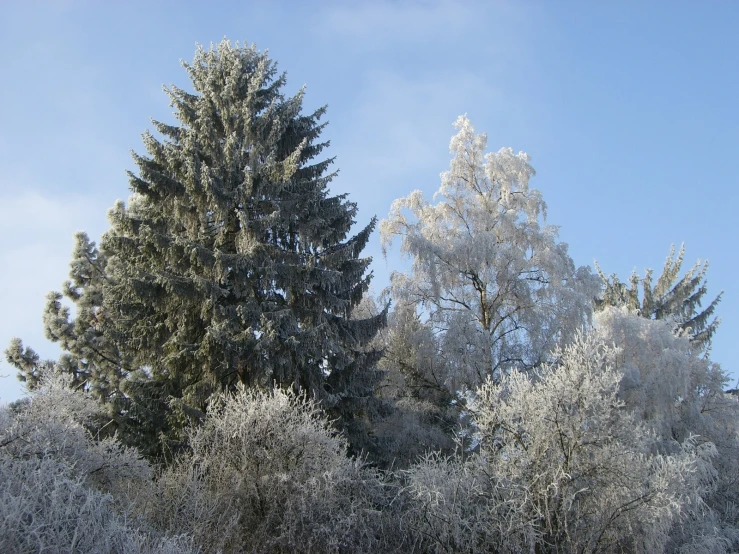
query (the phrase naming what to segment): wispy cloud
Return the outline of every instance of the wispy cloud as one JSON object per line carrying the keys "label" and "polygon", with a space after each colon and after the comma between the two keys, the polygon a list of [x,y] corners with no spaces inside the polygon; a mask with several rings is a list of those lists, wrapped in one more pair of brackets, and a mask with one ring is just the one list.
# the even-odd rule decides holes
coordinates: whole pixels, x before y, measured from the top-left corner
{"label": "wispy cloud", "polygon": [[475,24],[474,14],[476,10],[473,5],[460,2],[419,2],[413,3],[379,2],[346,3],[336,6],[320,16],[324,27],[330,29],[334,38],[342,41],[349,38],[363,50],[377,52],[395,47],[400,43],[415,45],[435,38],[440,39],[461,32],[471,24]]}
{"label": "wispy cloud", "polygon": [[[330,3],[312,21],[311,34],[331,56],[331,63],[336,69],[336,89],[341,91],[340,105],[331,105],[328,135],[342,137],[331,147],[342,173],[334,184],[337,192],[351,191],[351,199],[360,206],[359,225],[363,224],[373,215],[385,217],[393,200],[419,188],[430,195],[439,187],[439,173],[447,169],[449,162],[449,141],[454,131],[452,124],[459,114],[468,113],[473,120],[516,120],[523,109],[518,98],[510,95],[510,73],[523,49],[527,34],[527,11],[514,2],[469,3],[443,1],[439,2],[402,2]],[[381,257],[379,235],[375,234],[365,253],[375,258],[376,283],[380,289],[388,282],[389,267],[403,266],[395,254],[391,252],[392,264],[386,264]],[[351,74],[351,84],[344,82]]]}

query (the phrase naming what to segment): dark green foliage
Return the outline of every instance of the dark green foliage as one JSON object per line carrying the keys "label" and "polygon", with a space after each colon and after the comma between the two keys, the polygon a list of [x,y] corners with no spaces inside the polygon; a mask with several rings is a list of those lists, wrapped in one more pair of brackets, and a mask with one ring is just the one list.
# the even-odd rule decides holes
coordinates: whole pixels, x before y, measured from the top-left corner
{"label": "dark green foliage", "polygon": [[24,347],[22,341],[17,338],[13,338],[9,346],[5,351],[5,355],[8,362],[19,370],[18,377],[20,381],[24,382],[27,388],[32,391],[39,387],[42,370],[41,365],[48,364],[52,362],[41,361],[37,353],[31,347]]}
{"label": "dark green foliage", "polygon": [[464,395],[452,393],[444,384],[440,364],[444,363],[436,353],[436,343],[429,327],[422,324],[417,314],[406,306],[398,306],[388,316],[388,326],[382,333],[384,355],[377,366],[383,370],[383,379],[378,388],[378,394],[384,402],[384,413],[377,413],[372,423],[376,441],[375,449],[369,452],[369,459],[379,467],[397,469],[407,468],[431,450],[452,455],[458,447],[457,440],[463,423],[462,412],[465,407]]}
{"label": "dark green foliage", "polygon": [[372,396],[378,352],[364,348],[385,323],[386,312],[360,320],[349,318],[370,283],[369,259],[359,257],[375,225],[374,219],[355,236],[347,238],[358,208],[343,195],[330,196],[327,186],[336,174],[327,172],[333,159],[315,160],[329,143],[319,141],[325,107],[305,116],[301,111],[303,91],[287,99],[281,91],[286,81],[266,54],[225,41],[207,51],[200,48],[192,65],[184,64],[192,81],[193,93],[173,86],[167,90],[179,125],[152,122],[160,138],[144,133],[145,155],[133,154],[139,172],[129,174],[133,193],[127,205],[119,201],[109,212],[111,228],[103,237],[99,253],[84,235],[79,237],[65,294],[77,307],[76,319],[60,303],[61,295],[52,292],[45,317],[47,335],[66,351],[58,365],[114,407],[112,414],[129,441],[155,452],[156,437],[162,433],[176,446],[187,421],[201,419],[212,393],[242,384],[269,388],[275,383],[308,391],[346,429],[356,446],[364,432],[361,416],[365,402]]}
{"label": "dark green foliage", "polygon": [[706,352],[710,351],[711,339],[721,321],[716,318],[711,319],[723,293],[719,294],[705,309],[701,310],[703,298],[707,292],[706,279],[708,264],[698,262],[678,280],[678,276],[684,259],[684,244],[676,256],[673,245],[657,283],[653,285],[653,271],[647,268],[644,278],[639,278],[634,271],[628,284],[620,282],[615,273],[608,278],[596,264],[598,272],[603,282],[604,288],[601,298],[596,301],[596,308],[602,308],[608,306],[624,306],[636,311],[643,317],[651,319],[663,319],[672,318],[675,323],[675,330],[686,333],[694,345],[701,351]]}

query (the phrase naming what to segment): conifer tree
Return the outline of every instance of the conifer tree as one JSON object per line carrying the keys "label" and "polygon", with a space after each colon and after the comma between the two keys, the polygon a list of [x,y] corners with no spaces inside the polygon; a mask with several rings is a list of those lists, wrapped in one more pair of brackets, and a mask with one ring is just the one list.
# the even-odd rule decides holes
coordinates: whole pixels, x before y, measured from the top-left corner
{"label": "conifer tree", "polygon": [[686,333],[692,343],[700,351],[709,352],[711,343],[711,339],[721,321],[716,318],[711,318],[721,298],[722,292],[704,309],[700,309],[707,291],[706,276],[708,265],[699,261],[678,280],[678,276],[684,260],[684,246],[682,244],[676,258],[674,244],[667,258],[661,275],[653,286],[653,269],[647,269],[642,279],[633,271],[628,283],[622,283],[615,274],[607,277],[596,263],[596,268],[602,280],[604,289],[602,295],[596,302],[596,307],[601,309],[607,306],[625,306],[647,319],[671,319],[674,323],[676,331]]}
{"label": "conifer tree", "polygon": [[[127,205],[120,201],[109,211],[110,228],[101,239],[100,251],[80,236],[72,265],[73,281],[64,292],[79,307],[76,321],[59,303],[59,295],[50,300],[46,317],[50,338],[56,338],[68,352],[58,366],[79,376],[104,399],[116,405],[115,414],[126,422],[130,440],[156,451],[153,441],[161,433],[175,439],[188,420],[201,418],[210,394],[242,384],[261,387],[292,386],[306,391],[337,419],[358,449],[363,431],[361,414],[372,391],[377,352],[365,347],[385,322],[386,312],[364,320],[349,317],[370,283],[369,258],[359,257],[375,225],[374,219],[355,236],[348,237],[358,207],[343,195],[330,196],[328,186],[336,174],[328,171],[333,159],[315,160],[329,143],[319,141],[325,106],[308,115],[301,113],[304,90],[289,98],[282,95],[285,79],[265,53],[225,41],[207,50],[198,47],[193,64],[184,64],[192,82],[192,92],[172,86],[167,89],[178,125],[152,122],[161,139],[146,131],[143,137],[147,155],[132,154],[139,172],[129,174],[132,193]],[[15,344],[15,357],[24,362],[22,345]]]}

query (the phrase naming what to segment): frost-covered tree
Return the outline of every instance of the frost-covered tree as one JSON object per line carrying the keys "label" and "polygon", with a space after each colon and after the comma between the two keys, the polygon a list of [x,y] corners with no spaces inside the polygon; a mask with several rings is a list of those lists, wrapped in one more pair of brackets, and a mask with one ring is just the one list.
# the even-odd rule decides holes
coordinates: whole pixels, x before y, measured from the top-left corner
{"label": "frost-covered tree", "polygon": [[529,181],[534,172],[525,153],[515,154],[509,147],[485,155],[487,136],[475,134],[467,117],[460,117],[455,124],[459,131],[451,140],[450,149],[453,156],[450,169],[441,175],[441,186],[434,196],[434,203],[425,200],[420,190],[394,202],[388,217],[379,224],[385,250],[399,237],[402,253],[413,260],[411,273],[392,273],[392,295],[399,305],[416,310],[435,340],[434,355],[425,367],[415,367],[410,371],[416,384],[437,391],[445,390],[453,393],[478,386],[489,376],[498,379],[506,370],[535,368],[545,361],[557,342],[569,338],[587,319],[597,286],[588,268],[576,269],[564,243],[557,241],[557,228],[542,224],[546,214],[546,206],[539,191],[529,187]]}
{"label": "frost-covered tree", "polygon": [[456,449],[455,434],[459,427],[462,407],[453,391],[449,390],[442,379],[436,360],[438,344],[431,328],[423,323],[413,306],[399,305],[389,314],[388,326],[383,333],[385,354],[377,366],[383,371],[383,379],[378,385],[378,394],[385,403],[387,410],[374,420],[373,430],[379,449],[373,461],[384,467],[391,467],[397,470],[408,466],[430,451],[452,454]]}
{"label": "frost-covered tree", "polygon": [[[302,112],[303,90],[290,98],[283,95],[285,80],[265,53],[225,41],[207,51],[199,47],[193,64],[185,64],[193,89],[168,88],[177,124],[152,123],[158,135],[144,133],[145,155],[133,154],[138,171],[129,175],[132,194],[127,205],[119,201],[109,212],[111,227],[102,238],[99,253],[85,237],[79,237],[72,264],[72,280],[64,289],[79,311],[73,320],[57,294],[51,297],[45,318],[48,334],[67,350],[58,367],[71,373],[115,407],[114,414],[132,442],[151,446],[162,433],[176,440],[188,419],[202,419],[208,396],[240,384],[271,388],[273,383],[304,389],[324,406],[358,444],[363,433],[362,412],[372,393],[373,365],[380,354],[365,347],[384,323],[385,311],[364,320],[349,317],[369,285],[368,258],[359,257],[375,224],[374,219],[354,236],[348,236],[358,207],[343,195],[331,195],[327,187],[336,174],[328,171],[333,159],[318,158],[328,143],[319,141],[325,108],[306,115]],[[32,355],[15,342],[11,356],[24,373]]]}
{"label": "frost-covered tree", "polygon": [[595,264],[604,289],[596,304],[599,309],[609,306],[625,306],[648,319],[669,319],[674,326],[674,331],[687,333],[692,343],[702,351],[710,351],[711,339],[721,321],[716,318],[711,319],[723,293],[719,294],[705,309],[701,309],[702,303],[707,292],[706,279],[708,264],[699,261],[679,279],[678,278],[684,259],[684,246],[682,244],[676,258],[674,244],[666,260],[662,273],[653,285],[653,269],[647,269],[643,278],[639,278],[636,272],[632,273],[628,284],[621,282],[615,274],[608,276]]}
{"label": "frost-covered tree", "polygon": [[[43,316],[44,331],[47,339],[59,344],[63,352],[57,362],[41,361],[32,348],[25,348],[19,339],[14,339],[5,353],[7,358],[19,371],[19,377],[31,392],[38,387],[40,376],[46,375],[55,366],[58,372],[70,376],[70,386],[89,390],[104,408],[98,413],[99,425],[105,425],[104,433],[109,435],[117,431],[122,435],[132,439],[131,434],[135,428],[130,426],[132,405],[129,398],[122,393],[123,381],[132,369],[131,356],[121,349],[117,336],[106,323],[106,314],[102,307],[103,290],[108,278],[106,271],[106,260],[86,234],[80,232],[75,235],[75,244],[70,265],[70,279],[64,283],[63,293],[49,292]],[[75,309],[75,315],[72,319],[70,308],[62,302],[64,298],[72,302]]]}
{"label": "frost-covered tree", "polygon": [[[478,389],[471,407],[478,431],[479,449],[464,459],[430,456],[407,471],[412,507],[406,520],[425,540],[427,552],[652,552],[675,551],[688,543],[674,541],[674,530],[681,531],[692,513],[711,514],[704,501],[713,483],[714,444],[693,438],[685,439],[668,453],[659,453],[659,438],[648,423],[621,399],[622,350],[595,331],[579,336],[556,356],[558,364],[544,366],[535,372],[512,371],[496,383],[489,380]],[[728,550],[720,531],[703,525],[703,552]]]}
{"label": "frost-covered tree", "polygon": [[735,420],[739,412],[717,409],[719,405],[726,405],[726,409],[739,405],[732,396],[726,394],[722,391],[728,377],[720,366],[701,356],[691,343],[688,337],[674,335],[670,321],[644,319],[624,306],[620,309],[611,307],[598,312],[595,319],[597,332],[605,341],[620,346],[618,366],[624,376],[621,385],[621,395],[627,406],[635,412],[640,420],[649,422],[665,443],[672,441],[680,443],[692,434],[706,436],[708,421],[725,419]]}
{"label": "frost-covered tree", "polygon": [[619,345],[616,364],[622,375],[619,395],[638,422],[649,426],[656,437],[655,448],[662,453],[670,454],[680,450],[687,441],[716,448],[716,455],[712,461],[710,485],[702,496],[703,502],[683,507],[686,517],[680,527],[673,529],[673,543],[684,546],[689,552],[706,552],[735,551],[739,546],[739,527],[736,523],[739,512],[739,484],[736,477],[739,473],[739,403],[733,395],[723,393],[728,377],[718,364],[711,362],[687,336],[676,336],[673,331],[673,323],[668,320],[649,320],[624,307],[618,309],[609,307],[596,314],[596,331],[605,343]]}

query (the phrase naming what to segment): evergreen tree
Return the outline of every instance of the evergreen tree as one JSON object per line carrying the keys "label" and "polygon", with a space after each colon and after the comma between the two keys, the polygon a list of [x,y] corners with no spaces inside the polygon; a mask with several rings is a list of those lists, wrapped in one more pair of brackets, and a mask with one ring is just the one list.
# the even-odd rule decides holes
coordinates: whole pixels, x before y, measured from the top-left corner
{"label": "evergreen tree", "polygon": [[366,271],[371,259],[359,257],[374,227],[374,219],[355,236],[347,238],[358,207],[343,195],[330,196],[327,186],[336,174],[327,172],[333,159],[315,160],[329,143],[319,142],[325,106],[308,115],[301,113],[303,90],[291,98],[282,95],[285,79],[265,53],[224,41],[211,50],[198,49],[193,64],[184,64],[192,81],[192,93],[174,86],[167,90],[178,126],[152,121],[161,139],[147,132],[142,136],[148,155],[133,155],[139,174],[129,173],[132,194],[127,205],[120,201],[109,211],[110,229],[103,237],[98,253],[90,242],[79,238],[66,295],[78,305],[76,321],[54,296],[46,315],[48,333],[68,351],[58,366],[76,374],[116,408],[112,411],[126,423],[130,440],[156,451],[155,438],[162,432],[175,441],[188,420],[203,418],[207,399],[215,392],[242,384],[261,387],[292,386],[308,392],[336,419],[358,449],[362,445],[363,427],[361,414],[372,393],[375,363],[380,353],[365,347],[385,322],[386,312],[364,320],[349,317],[372,279]]}
{"label": "evergreen tree", "polygon": [[[102,307],[104,287],[108,280],[106,269],[106,259],[84,232],[76,233],[70,268],[70,279],[64,283],[63,294],[55,291],[48,293],[43,319],[46,338],[59,344],[63,352],[58,361],[41,360],[31,347],[24,348],[20,339],[14,339],[5,353],[9,362],[19,370],[18,378],[32,391],[37,389],[44,375],[53,368],[69,377],[70,386],[76,389],[87,389],[100,403],[102,408],[97,428],[103,427],[102,435],[110,435],[116,432],[128,443],[143,446],[148,454],[157,453],[156,438],[166,427],[160,418],[156,426],[147,425],[145,433],[148,437],[142,441],[142,429],[135,414],[142,409],[140,405],[132,403],[130,396],[123,393],[124,381],[134,369],[132,357],[123,349],[117,335],[108,323],[109,317]],[[76,316],[72,319],[70,309],[61,302],[65,298],[74,304]]]}
{"label": "evergreen tree", "polygon": [[[64,283],[64,294],[55,291],[48,293],[43,318],[45,337],[61,346],[63,353],[55,366],[71,378],[70,385],[74,388],[87,387],[93,391],[96,398],[104,402],[110,400],[115,390],[119,389],[126,358],[106,337],[101,327],[102,286],[106,279],[105,268],[105,259],[84,232],[76,233],[70,269],[70,280]],[[8,361],[20,370],[18,377],[32,391],[37,389],[44,374],[56,364],[50,361],[41,361],[32,348],[24,348],[21,339],[14,339],[5,353]],[[70,320],[70,308],[61,303],[64,296],[75,304],[76,317]]]}
{"label": "evergreen tree", "polygon": [[700,351],[706,352],[710,351],[711,339],[721,321],[716,318],[711,318],[721,298],[722,292],[704,309],[700,309],[707,290],[706,279],[708,264],[699,261],[678,280],[678,276],[684,260],[684,246],[682,244],[676,258],[674,244],[667,258],[661,275],[653,286],[653,269],[646,269],[644,278],[640,278],[633,271],[628,283],[622,283],[614,273],[608,278],[596,263],[597,270],[602,280],[604,289],[602,295],[596,302],[596,308],[601,309],[607,306],[625,306],[647,319],[671,319],[674,323],[676,331],[686,333],[693,345]]}

